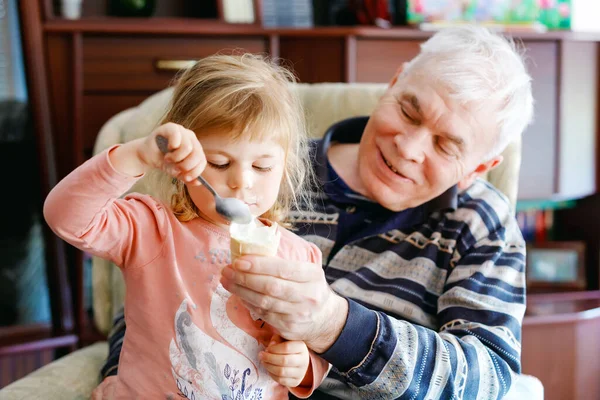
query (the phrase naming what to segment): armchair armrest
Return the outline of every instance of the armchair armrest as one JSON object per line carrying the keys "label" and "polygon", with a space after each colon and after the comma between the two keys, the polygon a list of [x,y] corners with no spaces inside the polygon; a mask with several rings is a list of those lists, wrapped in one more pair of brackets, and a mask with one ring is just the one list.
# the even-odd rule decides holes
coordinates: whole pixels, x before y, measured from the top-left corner
{"label": "armchair armrest", "polygon": [[108,354],[108,346],[106,342],[100,342],[76,351],[53,362],[16,381],[0,390],[0,399],[5,400],[20,400],[24,399],[33,400],[85,400],[89,399],[93,390],[99,383],[99,371]]}

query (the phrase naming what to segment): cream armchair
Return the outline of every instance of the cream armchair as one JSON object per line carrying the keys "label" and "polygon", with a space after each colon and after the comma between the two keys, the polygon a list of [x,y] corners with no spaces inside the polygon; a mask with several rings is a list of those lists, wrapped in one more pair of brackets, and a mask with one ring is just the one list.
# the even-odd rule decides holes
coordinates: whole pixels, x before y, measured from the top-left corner
{"label": "cream armchair", "polygon": [[[40,369],[0,391],[0,400],[24,399],[65,400],[89,398],[91,391],[99,382],[99,370],[107,355],[108,349],[106,342],[100,342],[72,353]],[[379,84],[359,84],[327,83],[323,84],[295,84],[293,88],[301,98],[305,109],[311,136],[319,138],[332,123],[349,117],[370,114],[386,86]],[[166,111],[173,89],[166,89],[146,99],[138,106],[121,112],[111,118],[102,128],[96,140],[94,152],[96,154],[113,145],[147,135],[159,123]],[[92,272],[94,317],[97,328],[106,335],[110,330],[112,317],[123,304],[124,288],[120,269],[105,260],[94,258]],[[488,181],[506,194],[513,205],[516,201],[519,170],[521,158],[521,143],[518,139],[503,152],[504,162],[487,176]],[[543,400],[543,387],[536,378],[523,375],[519,377],[507,399]],[[144,178],[135,185],[132,191],[152,193],[152,182]]]}

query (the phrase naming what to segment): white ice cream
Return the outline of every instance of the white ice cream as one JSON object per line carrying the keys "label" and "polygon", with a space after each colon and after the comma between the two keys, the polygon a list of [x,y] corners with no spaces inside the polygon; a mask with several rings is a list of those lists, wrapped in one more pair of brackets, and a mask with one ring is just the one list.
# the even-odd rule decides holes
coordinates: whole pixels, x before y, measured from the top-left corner
{"label": "white ice cream", "polygon": [[232,261],[237,257],[244,254],[264,255],[273,256],[277,253],[277,249],[279,245],[280,237],[277,224],[273,223],[270,227],[265,225],[257,219],[253,219],[252,223],[246,224],[240,224],[232,222],[230,227]]}

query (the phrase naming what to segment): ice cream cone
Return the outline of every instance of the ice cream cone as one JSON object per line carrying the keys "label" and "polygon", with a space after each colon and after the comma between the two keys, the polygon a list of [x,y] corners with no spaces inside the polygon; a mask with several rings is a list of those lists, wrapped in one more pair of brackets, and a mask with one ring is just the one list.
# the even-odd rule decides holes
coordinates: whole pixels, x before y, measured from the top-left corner
{"label": "ice cream cone", "polygon": [[232,263],[238,257],[244,255],[252,255],[273,256],[277,254],[281,234],[278,230],[278,225],[272,222],[270,226],[265,226],[262,222],[256,221],[246,225],[232,223],[230,227],[231,243],[230,241],[231,259]]}

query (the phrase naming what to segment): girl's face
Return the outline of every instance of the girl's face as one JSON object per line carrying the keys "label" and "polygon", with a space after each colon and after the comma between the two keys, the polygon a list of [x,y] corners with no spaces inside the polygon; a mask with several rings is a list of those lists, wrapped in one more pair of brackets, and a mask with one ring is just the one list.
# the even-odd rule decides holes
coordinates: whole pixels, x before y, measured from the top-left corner
{"label": "girl's face", "polygon": [[[285,157],[283,146],[272,140],[251,141],[243,137],[233,141],[228,133],[215,132],[202,137],[201,142],[207,161],[207,166],[202,175],[221,197],[230,197],[240,199],[248,205],[253,216],[259,216],[271,209],[277,199],[284,171]],[[214,198],[204,186],[187,186],[190,196],[203,218],[220,226],[228,225],[227,221],[216,212]]]}

